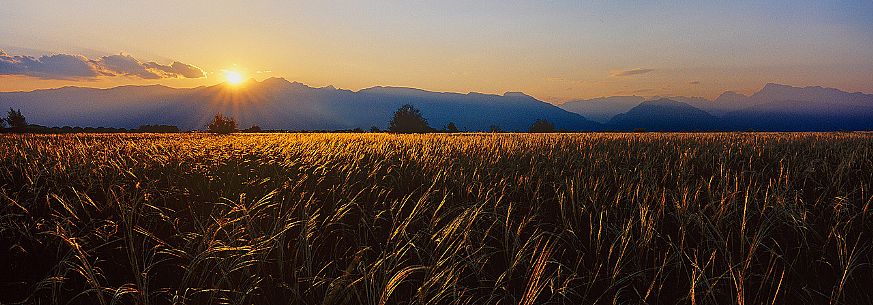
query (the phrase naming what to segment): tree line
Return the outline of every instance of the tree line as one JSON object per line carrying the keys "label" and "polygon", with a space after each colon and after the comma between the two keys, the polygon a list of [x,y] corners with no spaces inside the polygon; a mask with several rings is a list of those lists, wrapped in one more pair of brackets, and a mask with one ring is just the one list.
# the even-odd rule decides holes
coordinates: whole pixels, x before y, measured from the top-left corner
{"label": "tree line", "polygon": [[[137,132],[150,133],[176,133],[181,131],[177,126],[167,125],[143,125],[136,129],[94,127],[48,127],[36,125],[29,125],[25,116],[18,110],[10,108],[5,118],[0,118],[0,132],[27,133],[88,133],[92,132],[105,133]],[[447,123],[445,127],[441,129],[432,128],[419,110],[410,104],[406,104],[397,109],[389,122],[387,132],[396,133],[429,133],[433,132],[456,133],[460,131],[454,122]],[[205,128],[207,132],[217,134],[228,134],[238,132],[264,132],[259,126],[254,125],[246,129],[240,130],[234,118],[217,113]],[[544,119],[539,119],[530,126],[528,132],[545,133],[558,131],[552,123]],[[489,128],[489,132],[504,132],[499,126],[493,125]],[[377,126],[370,127],[370,132],[383,132]],[[364,129],[356,128],[348,132],[364,132]]]}
{"label": "tree line", "polygon": [[[436,129],[430,126],[419,110],[410,104],[405,104],[395,111],[386,131],[394,133],[429,133],[433,132],[456,133],[460,131],[454,122],[450,122],[442,129]],[[237,122],[231,117],[225,116],[221,114],[217,114],[206,128],[208,132],[220,134],[226,134],[237,132]],[[539,119],[530,126],[528,132],[539,133],[545,133],[558,131],[552,123],[544,119]],[[503,132],[498,126],[491,126],[489,131],[494,132]],[[378,127],[374,126],[369,130],[372,132],[382,132]],[[355,129],[351,132],[365,132],[361,129]],[[260,127],[255,126],[251,127],[260,131]]]}
{"label": "tree line", "polygon": [[172,133],[181,132],[177,126],[169,125],[142,125],[135,129],[104,127],[73,127],[69,126],[57,127],[49,127],[33,124],[29,124],[26,117],[21,113],[20,109],[16,110],[10,108],[5,117],[0,117],[0,132],[15,133]]}
{"label": "tree line", "polygon": [[[401,133],[417,133],[440,132],[446,132],[450,133],[459,132],[458,128],[453,122],[449,122],[444,128],[440,130],[430,127],[428,123],[419,110],[410,104],[407,104],[400,107],[394,114],[389,124],[388,132]],[[529,127],[528,132],[539,133],[545,133],[558,131],[552,123],[545,119],[538,119]],[[503,132],[499,126],[493,125],[489,128],[489,132]]]}

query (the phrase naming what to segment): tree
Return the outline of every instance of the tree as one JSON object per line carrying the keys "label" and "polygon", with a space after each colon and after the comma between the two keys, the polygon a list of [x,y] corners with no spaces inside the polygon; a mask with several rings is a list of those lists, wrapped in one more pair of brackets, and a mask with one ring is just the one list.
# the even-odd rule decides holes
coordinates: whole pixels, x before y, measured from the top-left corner
{"label": "tree", "polygon": [[373,133],[378,133],[382,132],[377,126],[373,126],[370,128],[370,132]]}
{"label": "tree", "polygon": [[458,128],[457,127],[453,122],[450,122],[446,125],[445,130],[446,132],[451,133],[455,133],[459,132]]}
{"label": "tree", "polygon": [[5,130],[6,126],[6,124],[5,119],[1,118],[0,119],[0,132],[3,132]]}
{"label": "tree", "polygon": [[261,127],[257,125],[254,125],[244,130],[243,131],[243,132],[250,133],[258,133],[262,132],[262,131]]}
{"label": "tree", "polygon": [[420,111],[411,105],[407,104],[402,106],[395,112],[393,117],[389,124],[389,131],[397,133],[424,133],[432,131],[432,129],[428,124],[425,118],[421,115]]}
{"label": "tree", "polygon": [[538,120],[534,122],[531,126],[529,130],[529,132],[534,133],[549,133],[554,132],[556,131],[555,127],[552,123],[547,120],[543,119],[538,119]]}
{"label": "tree", "polygon": [[23,132],[26,130],[27,124],[26,118],[21,114],[20,109],[16,111],[10,108],[7,114],[6,122],[10,125],[10,129],[14,132]]}
{"label": "tree", "polygon": [[237,131],[237,124],[235,120],[231,117],[223,115],[219,113],[220,114],[216,114],[212,121],[207,127],[207,131],[211,133],[220,134],[227,134],[232,133]]}

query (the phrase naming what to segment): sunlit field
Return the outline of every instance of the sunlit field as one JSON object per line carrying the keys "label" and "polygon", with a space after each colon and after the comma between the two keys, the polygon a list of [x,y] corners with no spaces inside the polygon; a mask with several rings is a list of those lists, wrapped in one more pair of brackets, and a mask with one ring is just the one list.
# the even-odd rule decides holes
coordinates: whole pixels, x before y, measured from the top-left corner
{"label": "sunlit field", "polygon": [[873,133],[752,133],[640,134],[464,134],[452,135],[328,134],[201,135],[2,135],[0,143],[0,303],[51,304],[767,304],[872,304],[873,288]]}

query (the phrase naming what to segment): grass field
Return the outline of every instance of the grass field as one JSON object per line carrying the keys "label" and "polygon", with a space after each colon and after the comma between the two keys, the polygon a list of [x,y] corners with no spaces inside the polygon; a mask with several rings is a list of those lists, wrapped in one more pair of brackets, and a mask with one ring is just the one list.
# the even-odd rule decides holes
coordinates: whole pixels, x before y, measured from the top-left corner
{"label": "grass field", "polygon": [[484,134],[438,135],[339,134],[203,135],[0,135],[0,303],[36,304],[686,304],[872,304],[873,289],[873,133],[796,133],[651,134]]}

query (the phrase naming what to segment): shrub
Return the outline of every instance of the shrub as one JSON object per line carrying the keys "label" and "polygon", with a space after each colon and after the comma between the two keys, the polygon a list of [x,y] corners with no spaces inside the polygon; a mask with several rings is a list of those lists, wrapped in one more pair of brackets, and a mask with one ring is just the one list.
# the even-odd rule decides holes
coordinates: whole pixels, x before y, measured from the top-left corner
{"label": "shrub", "polygon": [[457,127],[453,122],[450,122],[446,125],[445,130],[446,132],[451,133],[455,133],[459,132],[458,128]]}
{"label": "shrub", "polygon": [[425,118],[421,115],[420,111],[411,105],[407,104],[402,106],[395,112],[393,117],[389,124],[389,131],[397,133],[424,133],[432,131],[432,129],[428,124]]}
{"label": "shrub", "polygon": [[231,117],[220,114],[216,114],[212,121],[207,127],[207,131],[211,133],[220,134],[227,134],[232,133],[237,131],[237,124],[235,120]]}
{"label": "shrub", "polygon": [[539,119],[533,123],[529,129],[529,132],[534,133],[549,133],[554,132],[556,131],[555,127],[552,123],[547,120],[543,119]]}
{"label": "shrub", "polygon": [[262,131],[261,127],[257,125],[254,125],[244,130],[243,131],[243,132],[250,133],[257,133],[262,132]]}

